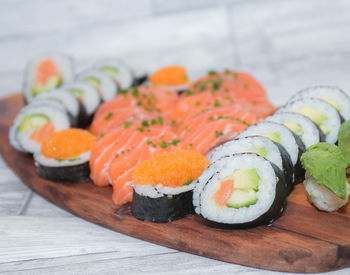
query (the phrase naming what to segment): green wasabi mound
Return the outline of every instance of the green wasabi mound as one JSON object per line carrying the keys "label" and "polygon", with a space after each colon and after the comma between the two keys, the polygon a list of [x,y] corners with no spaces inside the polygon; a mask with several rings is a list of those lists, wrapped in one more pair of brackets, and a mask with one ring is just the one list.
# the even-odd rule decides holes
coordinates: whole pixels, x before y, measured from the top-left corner
{"label": "green wasabi mound", "polygon": [[310,175],[316,180],[318,184],[325,187],[331,191],[337,196],[342,199],[346,199],[347,195],[346,184],[346,178],[345,167],[346,169],[345,159],[343,153],[336,145],[327,143],[319,143],[308,148],[306,152],[302,154],[301,159],[302,165],[309,175]]}
{"label": "green wasabi mound", "polygon": [[346,167],[350,166],[350,120],[342,124],[338,133],[338,145],[341,151],[343,152],[345,160]]}

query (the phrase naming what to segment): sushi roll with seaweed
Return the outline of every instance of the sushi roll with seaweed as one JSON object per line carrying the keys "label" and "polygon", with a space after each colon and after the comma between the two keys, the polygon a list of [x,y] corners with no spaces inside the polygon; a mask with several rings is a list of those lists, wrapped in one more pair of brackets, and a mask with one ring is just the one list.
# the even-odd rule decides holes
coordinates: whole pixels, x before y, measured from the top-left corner
{"label": "sushi roll with seaweed", "polygon": [[109,60],[102,60],[96,63],[95,62],[94,68],[104,72],[104,73],[108,74],[109,77],[113,79],[119,88],[120,89],[128,89],[133,85],[134,79],[131,69],[121,60],[117,59],[113,59]]}
{"label": "sushi roll with seaweed", "polygon": [[101,98],[98,93],[96,88],[89,84],[82,81],[77,81],[64,85],[61,89],[69,92],[75,96],[78,99],[85,109],[85,117],[79,120],[79,127],[85,127],[91,123],[94,114],[101,102]]}
{"label": "sushi roll with seaweed", "polygon": [[329,212],[336,211],[347,203],[350,192],[350,186],[346,179],[346,174],[345,170],[346,166],[344,155],[339,147],[333,144],[325,143],[319,143],[309,148],[301,157],[302,164],[306,171],[306,174],[304,184],[308,199],[317,209]]}
{"label": "sushi roll with seaweed", "polygon": [[70,127],[70,121],[68,116],[64,109],[54,105],[59,103],[52,101],[54,104],[41,104],[37,105],[33,104],[28,105],[19,112],[15,118],[13,124],[10,128],[9,133],[9,139],[12,146],[21,152],[32,153],[39,152],[43,140],[53,134],[54,132],[65,129]]}
{"label": "sushi roll with seaweed", "polygon": [[41,94],[36,97],[32,102],[33,103],[39,100],[44,99],[49,99],[58,102],[63,105],[65,109],[69,115],[72,119],[72,126],[78,126],[79,122],[83,121],[85,116],[86,116],[85,111],[85,109],[78,99],[71,93],[65,90],[60,89],[56,89]]}
{"label": "sushi roll with seaweed", "polygon": [[240,228],[272,223],[275,219],[279,217],[283,211],[287,194],[287,186],[281,170],[269,161],[262,157],[254,153],[244,153],[221,158],[210,165],[199,178],[196,183],[193,193],[193,204],[195,208],[195,212],[214,225],[222,224]]}
{"label": "sushi roll with seaweed", "polygon": [[61,131],[56,132],[43,141],[40,151],[34,154],[35,166],[36,164],[39,176],[46,179],[59,182],[70,183],[85,181],[88,181],[90,172],[89,166],[90,152],[96,141],[96,137],[87,131],[86,130],[69,128]]}
{"label": "sushi roll with seaweed", "polygon": [[302,99],[296,100],[288,103],[277,111],[277,113],[292,112],[298,113],[303,115],[307,117],[313,121],[321,130],[325,137],[324,141],[331,143],[335,143],[337,140],[337,134],[339,130],[341,123],[341,119],[339,114],[337,110],[331,105],[323,100],[314,98],[304,98]]}
{"label": "sushi roll with seaweed", "polygon": [[278,123],[284,125],[296,135],[300,137],[302,141],[306,148],[307,148],[322,141],[324,141],[325,137],[319,127],[308,118],[305,116],[298,113],[292,113],[287,112],[275,114],[266,118],[265,121],[269,121]]}
{"label": "sushi roll with seaweed", "polygon": [[25,101],[29,103],[38,95],[49,90],[54,89],[59,87],[63,84],[69,82],[73,79],[74,75],[74,70],[73,63],[72,59],[68,56],[63,54],[45,54],[47,55],[42,55],[30,61],[27,66],[25,71],[24,78],[24,85],[23,89]]}
{"label": "sushi roll with seaweed", "polygon": [[190,87],[189,86],[190,82],[187,76],[187,72],[185,67],[179,66],[167,66],[160,69],[153,73],[150,77],[150,82],[152,86],[154,86],[163,87],[171,91],[175,91],[181,93]]}
{"label": "sushi roll with seaweed", "polygon": [[118,88],[116,83],[113,80],[108,74],[96,69],[90,69],[82,72],[78,75],[76,80],[81,81],[88,83],[97,89],[98,92],[103,102],[104,101],[108,101],[114,98],[117,93]]}
{"label": "sushi roll with seaweed", "polygon": [[343,120],[345,121],[350,119],[350,97],[343,91],[335,86],[320,85],[320,86],[309,87],[302,90],[295,94],[288,102],[294,101],[299,99],[312,98],[316,98],[321,99],[325,101],[334,107],[340,114]]}
{"label": "sushi roll with seaweed", "polygon": [[[208,154],[208,158],[211,164],[222,157],[228,156],[239,153],[247,153],[252,152],[257,154],[265,158],[276,165],[284,174],[286,183],[289,185],[293,185],[293,166],[292,162],[288,153],[284,148],[284,147],[268,138],[260,136],[252,136],[243,138],[231,140],[217,147]],[[287,188],[289,189],[293,188],[291,186]]]}
{"label": "sushi roll with seaweed", "polygon": [[133,175],[134,182],[133,191],[132,210],[133,214],[136,218],[144,221],[159,222],[169,222],[193,213],[192,196],[192,191],[195,185],[195,181],[209,165],[209,161],[197,151],[193,150],[178,150],[170,152],[162,153],[142,162],[137,166]]}
{"label": "sushi roll with seaweed", "polygon": [[294,169],[294,178],[293,183],[299,183],[303,179],[304,175],[304,171],[301,166],[300,160],[299,159],[301,155],[305,150],[305,147],[300,138],[292,132],[285,126],[274,122],[263,121],[256,125],[250,126],[244,131],[239,134],[236,138],[240,138],[250,136],[264,136],[281,145],[285,148],[289,155],[291,159]]}

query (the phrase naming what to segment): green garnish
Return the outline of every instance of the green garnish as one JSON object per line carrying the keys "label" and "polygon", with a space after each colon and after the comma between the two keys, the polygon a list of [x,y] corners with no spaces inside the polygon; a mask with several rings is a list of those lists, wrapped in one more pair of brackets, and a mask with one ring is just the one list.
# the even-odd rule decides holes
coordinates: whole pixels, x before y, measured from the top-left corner
{"label": "green garnish", "polygon": [[143,120],[141,124],[141,125],[145,127],[149,127],[149,124],[147,120]]}
{"label": "green garnish", "polygon": [[139,96],[139,92],[137,87],[134,87],[132,91],[132,95],[135,97],[138,97]]}
{"label": "green garnish", "polygon": [[104,137],[104,133],[100,133],[99,137],[100,135],[100,138]]}
{"label": "green garnish", "polygon": [[144,132],[144,128],[140,127],[137,127],[136,130],[140,132]]}
{"label": "green garnish", "polygon": [[216,129],[215,134],[216,137],[224,135],[223,134],[223,132],[221,131],[217,131]]}
{"label": "green garnish", "polygon": [[119,156],[119,154],[117,154],[116,153],[115,158],[118,158]]}
{"label": "green garnish", "polygon": [[190,185],[192,182],[192,180],[190,180],[186,182],[182,185],[185,186]]}
{"label": "green garnish", "polygon": [[133,125],[133,122],[128,121],[124,121],[123,125],[124,123],[124,128],[126,128],[126,129]]}
{"label": "green garnish", "polygon": [[151,140],[147,140],[147,144],[152,144],[152,141]]}
{"label": "green garnish", "polygon": [[195,104],[195,106],[198,106],[202,103],[200,101],[196,101]]}
{"label": "green garnish", "polygon": [[193,95],[193,91],[190,90],[186,90],[185,93],[186,97],[187,96]]}
{"label": "green garnish", "polygon": [[218,107],[222,105],[221,104],[217,98],[214,103],[214,107]]}
{"label": "green garnish", "polygon": [[216,75],[217,73],[218,72],[214,70],[210,70],[209,72],[208,70],[208,75]]}
{"label": "green garnish", "polygon": [[142,101],[140,100],[138,100],[136,104],[138,106],[142,106]]}
{"label": "green garnish", "polygon": [[346,196],[346,175],[345,168],[346,168],[344,156],[342,151],[336,145],[322,142],[312,146],[308,148],[306,152],[302,154],[301,159],[302,165],[307,172],[309,174],[321,185],[327,188],[340,198],[345,200]]}
{"label": "green garnish", "polygon": [[173,139],[172,141],[172,145],[176,145],[175,146],[181,141],[178,139]]}
{"label": "green garnish", "polygon": [[105,118],[103,119],[108,120],[113,116],[113,112],[109,112],[105,117]]}

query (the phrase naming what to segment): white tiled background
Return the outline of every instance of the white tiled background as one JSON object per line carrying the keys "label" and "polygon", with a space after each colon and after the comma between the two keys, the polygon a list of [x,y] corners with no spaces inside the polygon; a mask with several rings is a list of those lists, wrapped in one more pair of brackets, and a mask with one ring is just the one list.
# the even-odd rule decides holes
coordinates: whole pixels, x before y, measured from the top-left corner
{"label": "white tiled background", "polygon": [[[281,104],[294,92],[309,85],[320,84],[330,84],[337,85],[350,93],[350,0],[164,0],[62,0],[58,1],[36,0],[0,0],[0,97],[20,91],[24,66],[27,60],[43,52],[67,52],[75,58],[78,71],[100,58],[111,57],[121,57],[133,67],[151,71],[168,64],[180,64],[186,66],[192,79],[205,73],[209,70],[229,68],[248,71],[258,78],[267,89],[270,100],[276,104]],[[164,274],[223,274],[261,274],[260,270],[224,263],[180,252],[154,245],[113,232],[81,220],[47,202],[24,186],[0,159],[0,272],[11,272],[15,274],[80,274],[84,273],[115,274],[155,273]]]}

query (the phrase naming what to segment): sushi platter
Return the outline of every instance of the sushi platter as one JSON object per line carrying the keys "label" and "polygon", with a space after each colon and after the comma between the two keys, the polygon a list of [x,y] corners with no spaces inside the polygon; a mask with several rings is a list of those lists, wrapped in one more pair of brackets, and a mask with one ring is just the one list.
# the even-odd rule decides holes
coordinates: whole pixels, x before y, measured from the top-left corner
{"label": "sushi platter", "polygon": [[24,74],[23,93],[0,100],[0,151],[10,168],[33,190],[55,204],[82,218],[127,235],[179,250],[210,258],[264,269],[294,272],[316,272],[332,270],[350,266],[350,210],[349,206],[350,186],[346,172],[350,165],[350,96],[338,87],[328,85],[310,86],[299,91],[279,108],[273,106],[263,86],[249,73],[227,69],[220,72],[212,70],[195,81],[188,78],[186,68],[176,65],[166,66],[150,74],[136,72],[120,59],[101,60],[75,75],[73,58],[64,54],[53,53],[39,56],[29,62]]}
{"label": "sushi platter", "polygon": [[245,229],[226,229],[205,225],[198,216],[193,215],[168,223],[156,223],[140,221],[132,215],[130,203],[117,207],[112,203],[110,186],[98,187],[89,181],[72,184],[66,184],[49,181],[39,177],[32,156],[16,151],[9,143],[8,132],[15,116],[24,105],[23,96],[19,94],[0,100],[0,152],[9,166],[27,186],[56,205],[84,219],[121,233],[167,247],[210,258],[243,265],[265,269],[292,272],[321,272],[339,269],[350,266],[350,209],[349,204],[334,213],[320,212],[309,203],[302,185],[298,184],[287,198],[287,203],[283,215],[270,226],[263,225]]}

